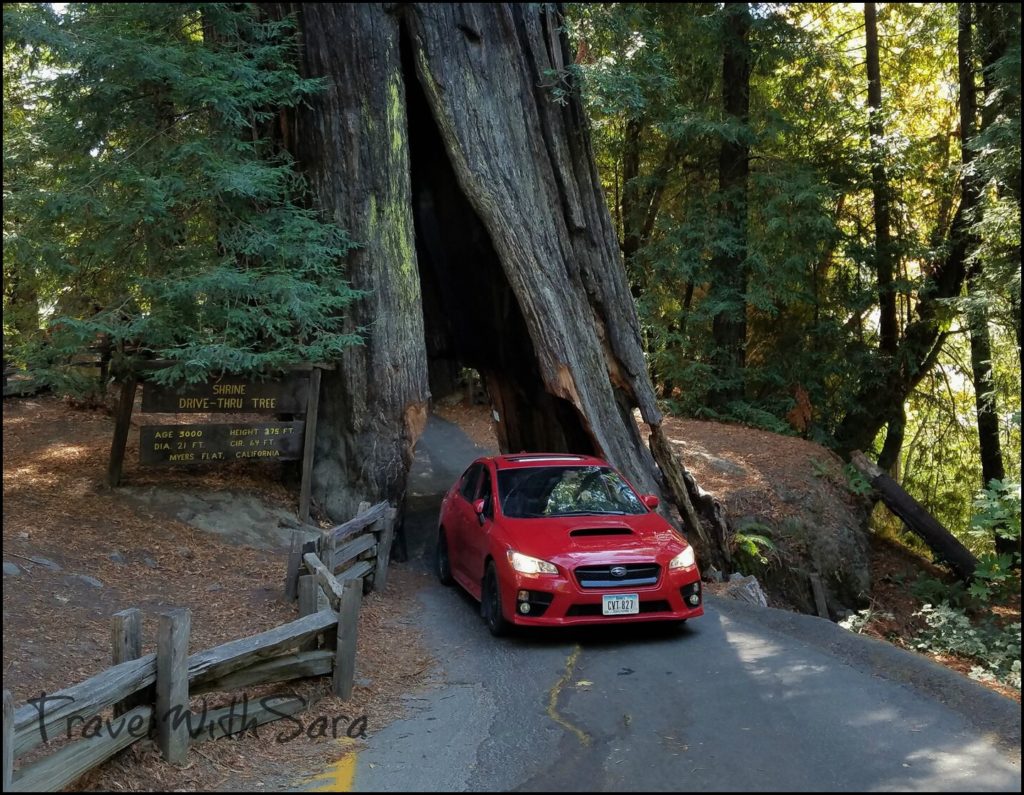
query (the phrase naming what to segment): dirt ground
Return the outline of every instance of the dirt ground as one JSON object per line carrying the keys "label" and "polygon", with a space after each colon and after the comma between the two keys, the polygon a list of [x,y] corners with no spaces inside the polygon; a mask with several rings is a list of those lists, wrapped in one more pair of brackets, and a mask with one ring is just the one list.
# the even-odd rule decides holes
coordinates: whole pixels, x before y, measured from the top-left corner
{"label": "dirt ground", "polygon": [[[143,653],[154,651],[158,613],[170,607],[191,609],[190,653],[263,631],[298,618],[297,607],[281,600],[285,560],[283,549],[259,549],[205,532],[104,486],[114,422],[106,411],[74,409],[53,396],[4,400],[3,434],[4,498],[3,525],[3,680],[18,706],[42,692],[52,693],[110,667],[110,615],[134,606],[143,610]],[[394,566],[385,593],[367,595],[360,615],[356,689],[348,704],[329,695],[329,678],[276,688],[300,694],[315,704],[302,721],[321,715],[366,716],[367,733],[373,733],[402,712],[399,696],[424,684],[432,662],[419,644],[409,610],[423,575]],[[279,743],[272,723],[260,735],[206,743],[193,747],[183,768],[164,764],[150,741],[141,742],[78,782],[77,787],[100,790],[251,789],[281,779],[282,770],[315,770],[339,754],[339,743],[323,737]],[[258,493],[273,508],[295,512],[298,488],[281,484],[280,464],[187,471],[139,467],[137,430],[132,428],[123,479],[133,487]],[[50,753],[60,741],[42,749]]]}
{"label": "dirt ground", "polygon": [[[669,439],[698,484],[726,506],[728,516],[751,516],[778,519],[793,509],[776,496],[781,491],[798,488],[808,469],[807,460],[825,475],[836,477],[842,464],[838,458],[818,445],[799,438],[781,436],[757,429],[723,423],[666,417],[664,427]],[[952,582],[951,575],[908,547],[874,533],[869,537],[872,580],[870,602],[872,610],[893,616],[872,619],[864,633],[909,649],[909,640],[923,628],[923,621],[914,615],[921,607],[907,587],[922,575]],[[436,413],[461,427],[477,444],[494,450],[497,443],[488,406],[469,406],[464,403],[439,407]],[[966,676],[975,664],[967,659],[948,655],[928,654],[933,660]],[[1020,599],[1014,605],[1000,610],[999,620],[1011,623],[1021,621]],[[1020,691],[996,683],[981,682],[987,687],[1020,702]],[[758,488],[758,483],[773,483],[776,489]],[[723,589],[708,583],[709,592]],[[636,415],[642,433],[647,429]],[[788,609],[789,605],[771,605]]]}

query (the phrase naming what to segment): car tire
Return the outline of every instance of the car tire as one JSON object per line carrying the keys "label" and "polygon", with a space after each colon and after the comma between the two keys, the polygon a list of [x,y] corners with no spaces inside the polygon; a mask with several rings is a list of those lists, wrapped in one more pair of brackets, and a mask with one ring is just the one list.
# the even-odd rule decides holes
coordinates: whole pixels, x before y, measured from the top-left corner
{"label": "car tire", "polygon": [[442,585],[449,586],[453,584],[454,580],[452,576],[446,536],[443,527],[439,532],[435,558],[435,571],[439,580]]}
{"label": "car tire", "polygon": [[488,629],[493,636],[499,637],[507,634],[510,628],[510,624],[505,617],[502,610],[500,588],[497,577],[495,565],[492,561],[487,567],[482,590],[481,611]]}

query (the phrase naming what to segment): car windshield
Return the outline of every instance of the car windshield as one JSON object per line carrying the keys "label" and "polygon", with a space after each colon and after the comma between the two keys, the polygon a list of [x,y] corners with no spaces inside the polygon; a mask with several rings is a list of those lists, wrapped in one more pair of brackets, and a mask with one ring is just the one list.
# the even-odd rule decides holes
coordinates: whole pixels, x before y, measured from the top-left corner
{"label": "car windshield", "polygon": [[608,467],[594,466],[574,467],[554,466],[498,470],[498,490],[502,513],[509,518],[529,518],[605,514],[631,515],[645,513],[646,509],[632,489],[621,476]]}

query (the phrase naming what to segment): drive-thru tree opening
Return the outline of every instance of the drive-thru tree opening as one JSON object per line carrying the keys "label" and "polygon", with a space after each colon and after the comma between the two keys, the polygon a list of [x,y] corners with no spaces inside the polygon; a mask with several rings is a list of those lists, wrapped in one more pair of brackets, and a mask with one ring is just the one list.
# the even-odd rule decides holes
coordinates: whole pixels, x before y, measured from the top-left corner
{"label": "drive-thru tree opening", "polygon": [[[663,493],[675,502],[699,545],[719,558],[725,538],[709,545],[688,492],[698,495],[667,445],[641,347],[638,321],[595,166],[583,113],[576,96],[554,96],[551,77],[567,78],[572,63],[556,9],[534,4],[303,4],[278,9],[299,16],[304,74],[326,78],[326,90],[306,107],[283,120],[285,137],[306,172],[319,208],[363,245],[348,258],[347,274],[353,286],[371,292],[350,315],[351,325],[367,328],[366,344],[343,352],[337,371],[325,378],[313,489],[314,499],[331,516],[349,515],[361,500],[402,499],[416,441],[425,423],[433,365],[435,386],[447,380],[438,371],[464,365],[481,371],[497,415],[497,434],[503,450],[540,449],[600,454],[627,473],[642,490]],[[633,418],[638,407],[653,436],[649,449]]]}

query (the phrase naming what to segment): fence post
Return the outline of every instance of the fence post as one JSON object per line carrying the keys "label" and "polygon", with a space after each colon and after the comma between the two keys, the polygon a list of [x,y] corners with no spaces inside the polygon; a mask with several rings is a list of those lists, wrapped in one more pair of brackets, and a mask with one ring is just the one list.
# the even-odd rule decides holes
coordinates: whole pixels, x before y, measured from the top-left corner
{"label": "fence post", "polygon": [[[319,589],[316,576],[309,574],[303,574],[298,579],[298,597],[300,618],[318,612],[318,593]],[[308,651],[317,649],[317,637],[315,636],[299,644],[298,651]]]}
{"label": "fence post", "polygon": [[302,564],[302,556],[303,536],[300,531],[296,530],[292,533],[291,545],[287,561],[287,567],[284,588],[284,594],[286,602],[293,602],[297,597],[297,581]]}
{"label": "fence post", "polygon": [[176,609],[160,615],[158,631],[156,676],[158,744],[164,758],[171,763],[181,763],[185,759],[189,745],[188,723],[186,719],[189,707],[188,655],[191,615],[188,609]]}
{"label": "fence post", "polygon": [[360,579],[345,582],[340,606],[337,629],[337,644],[333,680],[333,690],[335,695],[345,700],[351,697],[354,681],[357,643],[358,617],[362,593],[362,584]]}
{"label": "fence post", "polygon": [[394,528],[396,513],[395,508],[389,508],[387,515],[382,521],[383,525],[378,539],[375,571],[373,577],[373,589],[381,593],[385,588],[390,556],[390,552],[394,537]]}
{"label": "fence post", "polygon": [[[139,658],[141,654],[141,624],[142,618],[140,609],[130,608],[118,612],[113,615],[111,627],[112,659],[114,665]],[[117,717],[137,706],[145,704],[145,694],[141,692],[133,695],[114,705],[113,714]]]}
{"label": "fence post", "polygon": [[14,709],[12,695],[9,690],[3,689],[3,792],[11,791],[13,779],[14,741]]}

